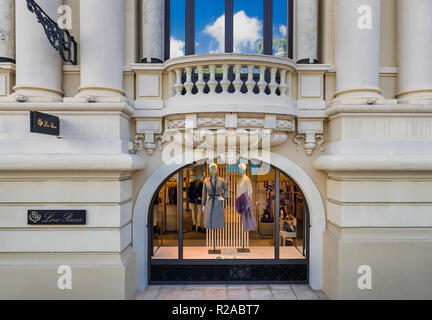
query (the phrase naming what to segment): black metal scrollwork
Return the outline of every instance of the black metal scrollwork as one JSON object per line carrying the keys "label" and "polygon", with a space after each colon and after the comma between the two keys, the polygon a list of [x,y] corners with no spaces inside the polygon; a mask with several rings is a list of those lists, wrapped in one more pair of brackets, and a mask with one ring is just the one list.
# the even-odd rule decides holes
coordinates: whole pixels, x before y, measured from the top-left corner
{"label": "black metal scrollwork", "polygon": [[71,37],[69,30],[61,29],[55,21],[51,19],[37,3],[33,0],[27,0],[27,6],[30,12],[35,14],[39,23],[43,26],[45,33],[48,39],[51,44],[59,53],[63,61],[72,63],[73,65],[77,65],[77,43],[72,35]]}

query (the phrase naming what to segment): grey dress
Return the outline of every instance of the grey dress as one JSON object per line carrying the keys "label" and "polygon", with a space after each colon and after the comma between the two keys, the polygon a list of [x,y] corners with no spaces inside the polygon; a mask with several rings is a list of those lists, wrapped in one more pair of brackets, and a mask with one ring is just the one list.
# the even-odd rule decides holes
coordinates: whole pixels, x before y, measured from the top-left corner
{"label": "grey dress", "polygon": [[204,210],[204,224],[205,228],[210,229],[221,229],[225,227],[224,218],[224,201],[218,198],[221,196],[226,200],[228,196],[228,188],[226,182],[222,178],[218,177],[216,178],[216,182],[213,186],[210,176],[204,180],[202,198]]}

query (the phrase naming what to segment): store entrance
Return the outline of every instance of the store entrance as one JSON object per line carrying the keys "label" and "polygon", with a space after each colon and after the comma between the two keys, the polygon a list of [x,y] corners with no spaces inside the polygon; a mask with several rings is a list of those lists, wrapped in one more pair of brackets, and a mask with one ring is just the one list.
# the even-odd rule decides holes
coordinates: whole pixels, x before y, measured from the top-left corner
{"label": "store entrance", "polygon": [[273,166],[244,160],[235,164],[212,165],[196,163],[188,166],[172,174],[159,188],[154,196],[149,217],[149,280],[150,284],[189,283],[252,283],[256,282],[302,284],[308,284],[309,252],[309,220],[308,207],[301,190],[289,176]]}

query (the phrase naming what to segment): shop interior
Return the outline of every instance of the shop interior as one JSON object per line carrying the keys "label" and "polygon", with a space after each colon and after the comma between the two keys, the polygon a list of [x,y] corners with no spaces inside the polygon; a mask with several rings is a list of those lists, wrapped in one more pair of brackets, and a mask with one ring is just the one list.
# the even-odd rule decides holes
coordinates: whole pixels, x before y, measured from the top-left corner
{"label": "shop interior", "polygon": [[[307,210],[302,193],[294,182],[286,174],[274,167],[249,161],[243,161],[232,165],[224,164],[214,165],[214,173],[221,188],[214,197],[215,201],[221,201],[222,208],[217,209],[215,204],[210,209],[215,186],[210,166],[206,163],[191,165],[174,174],[162,185],[154,199],[152,210],[153,230],[152,228],[153,250],[152,260],[165,260],[187,259],[196,260],[219,259],[260,259],[301,260],[307,258],[308,220]],[[279,192],[279,206],[277,206],[276,192]],[[274,250],[277,242],[279,250]],[[243,199],[246,205],[239,204]]]}

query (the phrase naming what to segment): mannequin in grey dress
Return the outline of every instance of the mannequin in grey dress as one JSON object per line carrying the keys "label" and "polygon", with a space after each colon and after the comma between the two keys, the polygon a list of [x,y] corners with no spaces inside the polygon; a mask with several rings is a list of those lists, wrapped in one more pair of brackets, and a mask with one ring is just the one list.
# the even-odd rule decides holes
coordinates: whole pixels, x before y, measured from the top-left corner
{"label": "mannequin in grey dress", "polygon": [[[224,210],[224,202],[227,198],[228,194],[228,188],[226,182],[221,178],[217,176],[217,165],[213,163],[209,166],[210,176],[204,180],[203,189],[203,195],[202,197],[203,207],[205,228],[211,230],[222,229],[225,227]],[[215,237],[213,240],[214,250],[210,250],[209,253],[214,254],[218,254],[221,252],[215,249]],[[212,234],[215,236],[215,233]]]}

